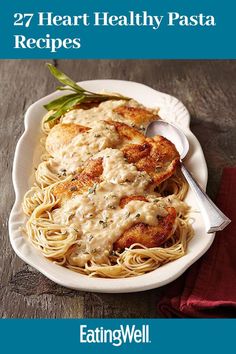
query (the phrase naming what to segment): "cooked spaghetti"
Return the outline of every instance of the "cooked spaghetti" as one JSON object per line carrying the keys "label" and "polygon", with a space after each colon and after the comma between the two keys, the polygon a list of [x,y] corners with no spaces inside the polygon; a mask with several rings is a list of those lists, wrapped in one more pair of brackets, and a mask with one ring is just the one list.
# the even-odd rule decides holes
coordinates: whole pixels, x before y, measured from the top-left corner
{"label": "cooked spaghetti", "polygon": [[26,225],[26,232],[29,239],[48,259],[77,272],[91,276],[114,278],[137,276],[151,271],[186,254],[188,242],[193,235],[193,231],[188,216],[189,209],[184,200],[188,187],[179,170],[179,155],[173,144],[163,137],[146,138],[143,133],[147,125],[152,121],[158,119],[158,110],[148,109],[133,100],[109,100],[100,104],[78,105],[52,122],[46,122],[48,115],[43,119],[42,125],[43,137],[41,142],[46,150],[35,173],[35,184],[24,196],[23,209],[28,218]]}

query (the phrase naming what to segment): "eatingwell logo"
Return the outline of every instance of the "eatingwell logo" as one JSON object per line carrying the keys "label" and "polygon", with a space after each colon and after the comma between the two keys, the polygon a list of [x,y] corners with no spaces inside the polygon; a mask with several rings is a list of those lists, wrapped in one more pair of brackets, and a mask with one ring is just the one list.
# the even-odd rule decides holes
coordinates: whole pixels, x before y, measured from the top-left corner
{"label": "eatingwell logo", "polygon": [[90,328],[86,325],[80,325],[80,343],[85,343],[89,344],[93,343],[97,344],[102,343],[108,343],[114,346],[120,346],[126,343],[139,343],[141,344],[150,343],[149,330],[149,325],[135,326],[137,325],[121,325],[115,329],[109,329],[102,327]]}

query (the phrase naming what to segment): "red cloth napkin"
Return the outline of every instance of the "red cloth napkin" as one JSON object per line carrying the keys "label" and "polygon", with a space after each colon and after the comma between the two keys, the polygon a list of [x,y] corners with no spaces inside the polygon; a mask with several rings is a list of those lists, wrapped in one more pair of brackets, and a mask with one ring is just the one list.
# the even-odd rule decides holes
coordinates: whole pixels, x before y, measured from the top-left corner
{"label": "red cloth napkin", "polygon": [[223,231],[217,233],[212,246],[205,255],[185,272],[183,276],[162,289],[164,296],[158,304],[158,311],[160,315],[164,317],[199,318],[236,318],[236,168],[225,168],[223,172],[220,188],[217,199],[217,204],[220,208],[232,221]]}

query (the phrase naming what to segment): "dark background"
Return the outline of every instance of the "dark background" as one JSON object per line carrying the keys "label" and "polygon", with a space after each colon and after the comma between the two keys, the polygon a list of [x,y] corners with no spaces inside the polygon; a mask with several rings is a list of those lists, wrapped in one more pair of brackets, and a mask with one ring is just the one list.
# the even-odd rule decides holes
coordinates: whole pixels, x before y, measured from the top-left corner
{"label": "dark background", "polygon": [[[99,294],[75,291],[58,286],[27,265],[15,255],[10,245],[8,235],[8,218],[14,199],[14,193],[11,180],[12,162],[16,143],[24,129],[23,125],[24,113],[31,103],[55,90],[57,83],[48,72],[44,65],[45,61],[33,60],[1,60],[0,65],[0,167],[1,174],[0,221],[1,242],[0,255],[1,278],[0,287],[0,317],[47,317],[51,318],[68,317],[93,317],[158,317],[156,304],[161,295],[165,291],[165,287],[141,293],[125,294]],[[60,60],[52,62],[60,69],[78,81],[93,79],[120,79],[140,82],[177,97],[185,104],[191,115],[191,128],[203,147],[209,171],[208,192],[211,197],[215,199],[223,167],[236,165],[236,61],[184,61],[152,60]]]}

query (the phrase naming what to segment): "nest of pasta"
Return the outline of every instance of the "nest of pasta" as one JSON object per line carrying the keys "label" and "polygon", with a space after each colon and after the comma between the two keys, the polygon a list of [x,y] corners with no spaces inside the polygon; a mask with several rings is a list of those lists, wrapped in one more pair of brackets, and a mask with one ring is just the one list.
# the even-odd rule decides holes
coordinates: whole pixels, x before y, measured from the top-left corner
{"label": "nest of pasta", "polygon": [[148,109],[133,100],[109,100],[105,102],[78,105],[52,122],[47,122],[48,115],[43,118],[42,125],[43,136],[42,141],[45,151],[35,173],[35,184],[25,195],[23,208],[28,217],[25,229],[29,239],[47,258],[65,267],[86,275],[113,278],[135,276],[151,271],[186,254],[188,242],[193,234],[188,215],[189,209],[184,200],[188,187],[179,170],[179,155],[174,145],[168,140],[161,136],[146,138],[143,133],[150,122],[158,119],[158,109]]}

